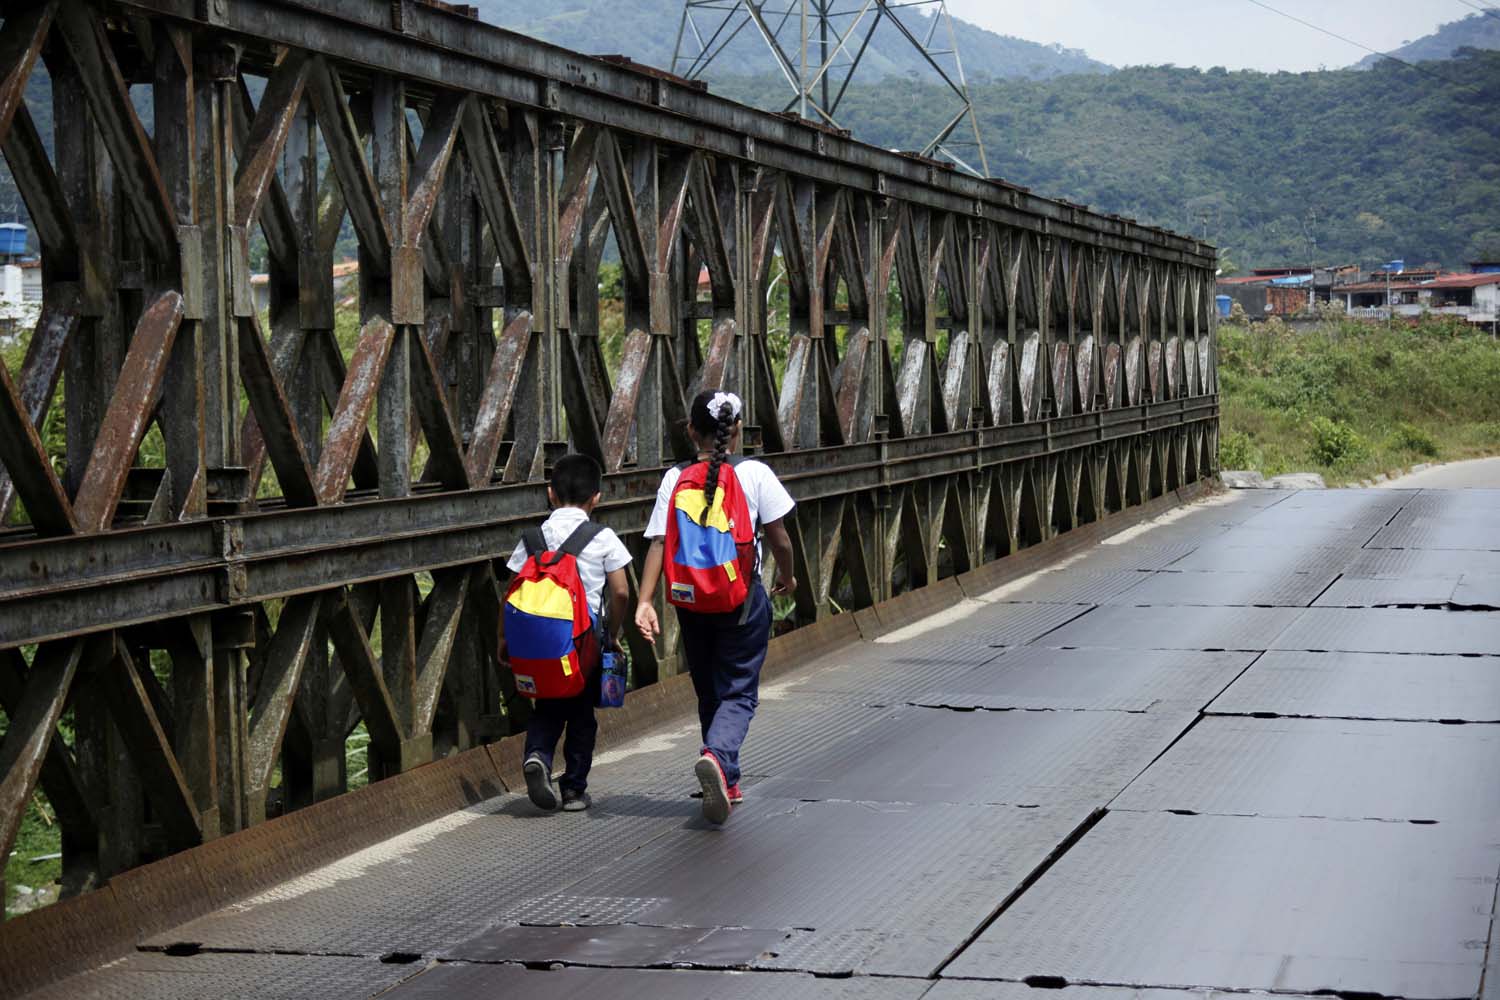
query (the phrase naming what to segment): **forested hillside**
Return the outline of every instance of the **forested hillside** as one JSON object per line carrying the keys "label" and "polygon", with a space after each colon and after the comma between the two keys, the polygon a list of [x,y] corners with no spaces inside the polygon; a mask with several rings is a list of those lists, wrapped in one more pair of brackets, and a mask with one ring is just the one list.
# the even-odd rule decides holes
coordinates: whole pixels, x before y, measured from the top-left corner
{"label": "forested hillside", "polygon": [[[1393,50],[1389,55],[1408,61],[1442,60],[1450,58],[1463,47],[1490,50],[1500,49],[1500,12],[1492,11],[1488,13],[1475,13],[1463,19],[1445,24],[1432,33]],[[1389,59],[1373,54],[1360,61],[1359,66],[1364,69]]]}
{"label": "forested hillside", "polygon": [[[683,9],[682,0],[553,0],[544,4],[515,2],[511,0],[472,0],[486,21],[590,54],[624,54],[639,62],[670,69]],[[974,78],[1048,78],[1064,74],[1109,72],[1110,68],[1079,51],[1001,35],[954,18],[958,47],[966,69]],[[878,27],[860,66],[865,78],[909,74],[932,75],[921,54],[888,24]],[[772,65],[763,39],[747,28],[715,59],[707,78],[758,73]],[[780,35],[790,52],[797,48],[797,20],[788,18]],[[708,35],[723,15],[704,9],[697,22]],[[914,10],[904,15],[914,32],[926,34],[926,18]],[[937,37],[941,49],[949,47],[946,31]],[[857,3],[840,9],[858,10]]]}
{"label": "forested hillside", "polygon": [[[1150,66],[1037,80],[986,80],[973,85],[992,173],[1039,191],[1209,239],[1239,268],[1280,263],[1374,263],[1394,258],[1456,266],[1471,258],[1500,256],[1500,53],[1464,49],[1455,59],[1415,69],[1387,59],[1370,69],[1272,74]],[[950,93],[898,74],[851,88],[840,116],[860,139],[889,148],[918,149],[953,111]],[[785,84],[777,78],[716,78],[714,92],[764,105],[782,102]],[[28,103],[48,143],[51,136],[51,99],[40,71],[28,89]],[[0,214],[8,219],[17,200],[8,172],[0,162]],[[540,22],[550,25],[586,0],[560,0]],[[598,21],[600,31],[626,23],[630,4],[648,0],[620,0],[621,15]],[[136,88],[137,106],[149,113],[149,92]],[[594,51],[633,49],[599,42]]]}
{"label": "forested hillside", "polygon": [[[1270,74],[1156,67],[1127,68],[1105,76],[1072,76],[1043,82],[998,81],[973,88],[992,173],[1034,189],[1215,241],[1240,267],[1287,262],[1378,262],[1396,257],[1451,266],[1500,251],[1500,53],[1470,52],[1444,64],[1440,78],[1389,61],[1366,72],[1353,70]],[[911,149],[936,130],[948,107],[939,89],[891,79],[877,88],[852,89],[843,112],[844,122],[866,141],[891,148]],[[773,89],[775,80],[739,81],[716,88],[752,102]]]}

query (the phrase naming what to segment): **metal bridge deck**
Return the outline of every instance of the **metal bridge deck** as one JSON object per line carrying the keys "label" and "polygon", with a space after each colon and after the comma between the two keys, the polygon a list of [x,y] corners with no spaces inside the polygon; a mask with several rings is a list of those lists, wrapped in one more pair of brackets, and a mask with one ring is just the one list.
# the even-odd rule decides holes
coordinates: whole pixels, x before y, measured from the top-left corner
{"label": "metal bridge deck", "polygon": [[748,800],[724,829],[707,828],[690,796],[694,727],[686,725],[601,754],[589,814],[539,816],[518,796],[495,798],[151,939],[129,958],[51,987],[47,997],[615,997],[765,997],[1020,1000],[1063,986],[1067,1000],[1119,1000],[1125,988],[1166,1000],[1190,990],[1419,998],[1500,997],[1500,944],[1492,927],[1500,848],[1500,611],[1452,595],[1496,593],[1500,579],[1469,571],[1500,527],[1500,495],[1332,491],[1220,495],[1172,516],[1171,532],[1134,529],[1056,568],[839,654],[768,688],[746,752]]}

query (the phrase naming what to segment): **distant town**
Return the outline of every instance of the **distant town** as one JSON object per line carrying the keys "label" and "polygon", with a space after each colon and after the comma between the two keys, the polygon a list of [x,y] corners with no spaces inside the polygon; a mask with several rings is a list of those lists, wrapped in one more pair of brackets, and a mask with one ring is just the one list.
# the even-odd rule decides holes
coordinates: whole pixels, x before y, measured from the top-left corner
{"label": "distant town", "polygon": [[1464,271],[1449,272],[1433,267],[1407,267],[1404,260],[1394,260],[1367,271],[1356,265],[1328,266],[1288,266],[1253,269],[1248,275],[1220,276],[1217,282],[1217,306],[1221,317],[1230,318],[1237,304],[1251,322],[1275,317],[1290,319],[1320,313],[1319,304],[1326,304],[1352,318],[1372,320],[1413,319],[1426,315],[1449,315],[1494,331],[1500,316],[1500,261],[1470,261]]}

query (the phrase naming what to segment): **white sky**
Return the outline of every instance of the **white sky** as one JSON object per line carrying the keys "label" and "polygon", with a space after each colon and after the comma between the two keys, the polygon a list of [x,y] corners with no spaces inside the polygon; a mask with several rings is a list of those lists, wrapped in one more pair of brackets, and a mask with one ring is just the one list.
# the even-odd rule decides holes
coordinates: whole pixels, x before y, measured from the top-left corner
{"label": "white sky", "polygon": [[[1171,63],[1182,66],[1301,71],[1348,66],[1367,55],[1367,51],[1243,0],[948,0],[950,13],[995,32],[1086,51],[1091,57],[1116,66]],[[1477,12],[1462,0],[1264,0],[1270,6],[1384,53],[1431,32],[1439,25]],[[1477,5],[1500,8],[1500,0],[1472,0]]]}

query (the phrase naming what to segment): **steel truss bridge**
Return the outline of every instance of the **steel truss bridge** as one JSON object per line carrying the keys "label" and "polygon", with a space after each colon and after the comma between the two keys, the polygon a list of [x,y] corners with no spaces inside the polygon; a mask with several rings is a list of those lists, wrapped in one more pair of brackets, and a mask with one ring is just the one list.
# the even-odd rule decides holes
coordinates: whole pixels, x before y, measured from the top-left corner
{"label": "steel truss bridge", "polygon": [[[526,708],[493,658],[504,554],[545,511],[548,463],[570,448],[597,457],[608,471],[602,517],[637,549],[661,468],[683,454],[685,403],[701,387],[732,387],[747,399],[748,439],[797,495],[795,625],[815,627],[1196,482],[1216,469],[1213,249],[1196,241],[730,102],[668,74],[566,51],[413,0],[54,0],[4,3],[0,40],[0,145],[41,244],[46,297],[23,364],[0,374],[0,694],[9,727],[0,750],[0,845],[7,853],[37,787],[62,824],[65,892],[81,893],[128,869],[339,795],[362,778],[345,763],[351,733],[368,732],[368,778],[384,778],[518,730]],[[634,684],[643,690],[677,672],[672,635],[659,648],[633,647]],[[358,237],[358,290],[337,292],[333,271],[341,231]],[[44,71],[52,89],[52,145],[23,94]],[[619,255],[623,311],[598,293],[605,249]]]}

